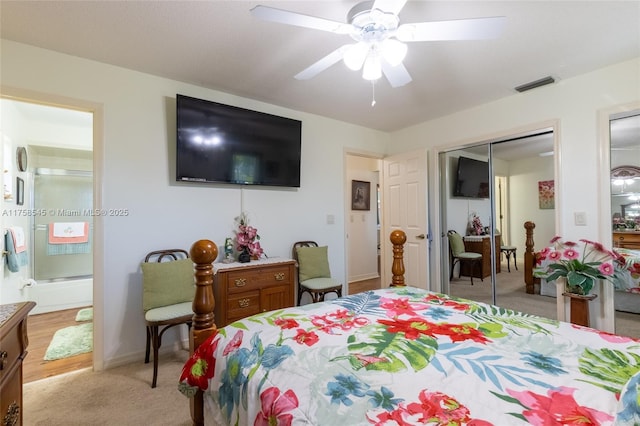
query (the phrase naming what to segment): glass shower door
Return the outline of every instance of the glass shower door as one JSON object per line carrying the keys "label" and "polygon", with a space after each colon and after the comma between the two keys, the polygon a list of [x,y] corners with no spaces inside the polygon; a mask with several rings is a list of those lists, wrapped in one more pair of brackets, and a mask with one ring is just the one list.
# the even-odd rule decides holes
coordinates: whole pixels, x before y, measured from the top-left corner
{"label": "glass shower door", "polygon": [[89,277],[93,275],[92,235],[93,227],[93,218],[91,214],[93,203],[93,180],[91,172],[47,169],[36,169],[34,176],[33,193],[33,205],[35,210],[46,212],[46,215],[35,216],[33,226],[34,249],[33,274],[35,280],[62,280]]}

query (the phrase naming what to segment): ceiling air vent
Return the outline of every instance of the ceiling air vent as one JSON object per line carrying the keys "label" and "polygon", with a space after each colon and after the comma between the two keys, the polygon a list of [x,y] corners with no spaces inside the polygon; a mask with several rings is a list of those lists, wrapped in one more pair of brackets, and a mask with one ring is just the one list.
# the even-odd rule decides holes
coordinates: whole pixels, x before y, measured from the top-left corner
{"label": "ceiling air vent", "polygon": [[555,81],[553,77],[549,76],[548,76],[541,79],[515,87],[515,90],[519,92],[524,92],[535,88],[554,83]]}

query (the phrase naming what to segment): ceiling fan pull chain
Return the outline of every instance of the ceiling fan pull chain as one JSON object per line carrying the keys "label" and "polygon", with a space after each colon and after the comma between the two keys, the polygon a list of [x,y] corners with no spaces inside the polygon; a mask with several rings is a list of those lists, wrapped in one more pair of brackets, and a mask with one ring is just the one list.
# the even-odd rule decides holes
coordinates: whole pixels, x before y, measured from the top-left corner
{"label": "ceiling fan pull chain", "polygon": [[373,80],[371,81],[372,87],[372,98],[371,107],[374,107],[376,103],[375,96],[375,80]]}

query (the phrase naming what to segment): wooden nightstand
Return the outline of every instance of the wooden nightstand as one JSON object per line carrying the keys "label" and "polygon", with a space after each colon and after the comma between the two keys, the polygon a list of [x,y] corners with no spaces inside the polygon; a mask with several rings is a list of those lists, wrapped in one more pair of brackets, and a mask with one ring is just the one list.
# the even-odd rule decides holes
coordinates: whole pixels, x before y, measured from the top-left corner
{"label": "wooden nightstand", "polygon": [[257,313],[294,306],[295,280],[295,261],[291,259],[272,259],[255,260],[248,263],[214,264],[214,295],[215,299],[214,320],[219,328],[235,321]]}
{"label": "wooden nightstand", "polygon": [[22,425],[23,414],[22,393],[22,363],[27,354],[28,339],[27,334],[27,314],[37,305],[33,302],[23,302],[12,304],[0,305],[0,410],[3,425]]}

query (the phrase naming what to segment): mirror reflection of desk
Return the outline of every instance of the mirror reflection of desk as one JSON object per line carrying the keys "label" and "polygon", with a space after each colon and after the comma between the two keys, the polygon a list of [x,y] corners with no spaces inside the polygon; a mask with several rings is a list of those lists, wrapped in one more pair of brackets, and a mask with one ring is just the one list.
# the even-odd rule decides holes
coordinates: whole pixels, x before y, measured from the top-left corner
{"label": "mirror reflection of desk", "polygon": [[619,248],[640,249],[640,231],[613,231],[613,246]]}
{"label": "mirror reflection of desk", "polygon": [[[463,236],[465,251],[479,253],[483,255],[481,270],[474,269],[474,277],[483,278],[491,275],[491,250],[490,235],[474,236]],[[496,261],[496,273],[500,273],[500,235],[495,235],[494,241],[495,245]],[[461,275],[470,276],[471,272],[468,268],[469,262],[464,262]]]}

